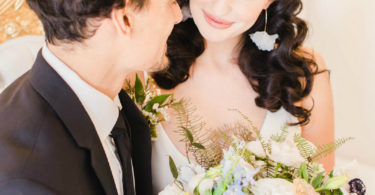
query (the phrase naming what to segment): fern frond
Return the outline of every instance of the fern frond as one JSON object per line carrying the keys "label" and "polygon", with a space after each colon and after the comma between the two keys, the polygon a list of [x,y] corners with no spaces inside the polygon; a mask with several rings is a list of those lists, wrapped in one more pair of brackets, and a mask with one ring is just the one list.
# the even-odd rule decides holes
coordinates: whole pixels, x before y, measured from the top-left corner
{"label": "fern frond", "polygon": [[270,150],[272,149],[270,144],[265,142],[263,138],[260,134],[260,131],[254,124],[247,116],[237,109],[229,109],[229,111],[234,111],[240,114],[243,118],[244,119],[249,123],[252,129],[256,134],[258,139],[260,142],[265,153],[269,152],[269,153],[273,152]]}
{"label": "fern frond", "polygon": [[244,119],[249,123],[252,129],[256,132],[259,137],[260,134],[260,130],[254,125],[253,121],[252,121],[244,114],[239,110],[237,109],[229,109],[229,111],[234,111],[240,114],[242,117]]}
{"label": "fern frond", "polygon": [[254,167],[256,167],[256,161],[255,157],[252,152],[251,152],[246,149],[244,152],[243,156],[245,161],[252,165]]}
{"label": "fern frond", "polygon": [[300,153],[302,157],[306,159],[315,153],[315,149],[313,145],[312,145],[307,141],[299,134],[295,134],[294,137],[294,142],[295,142]]}
{"label": "fern frond", "polygon": [[232,144],[233,140],[233,136],[238,138],[243,141],[248,142],[256,140],[256,136],[254,135],[255,133],[253,132],[244,125],[240,123],[237,123],[233,125],[228,125],[228,124],[215,130],[211,130],[210,132],[212,132],[209,137],[214,138],[220,145],[223,149],[226,149]]}
{"label": "fern frond", "polygon": [[207,169],[211,167],[214,167],[218,165],[223,157],[223,153],[222,148],[216,143],[218,142],[212,142],[208,144],[207,143],[204,150],[201,150],[194,147],[190,147],[189,149],[190,151],[193,155],[197,163],[203,167]]}
{"label": "fern frond", "polygon": [[333,143],[323,145],[318,147],[317,151],[311,156],[311,160],[316,162],[317,161],[321,159],[337,149],[347,142],[352,140],[355,138],[351,137],[347,137],[349,138],[342,138],[337,140]]}
{"label": "fern frond", "polygon": [[272,165],[267,163],[265,167],[265,177],[270,178],[271,178],[275,175],[276,169],[276,167]]}
{"label": "fern frond", "polygon": [[[219,164],[223,156],[222,151],[222,147],[217,139],[217,137],[211,136],[210,132],[203,128],[207,125],[203,122],[202,118],[195,114],[196,108],[186,99],[181,100],[181,101],[174,103],[172,107],[176,113],[176,120],[178,127],[175,131],[183,137],[181,141],[187,142],[187,149],[192,155],[195,159],[198,164],[205,168],[213,167]],[[192,139],[195,143],[190,143]],[[203,147],[197,147],[198,145]],[[187,134],[186,132],[190,132]]]}
{"label": "fern frond", "polygon": [[269,144],[268,142],[266,146],[269,154],[272,154],[272,146],[270,141]]}
{"label": "fern frond", "polygon": [[173,109],[176,114],[175,113],[176,118],[176,122],[178,127],[179,128],[174,131],[181,135],[184,139],[180,141],[189,141],[186,136],[186,132],[185,129],[189,129],[191,132],[195,140],[197,140],[201,141],[204,136],[202,129],[204,128],[205,124],[202,119],[202,118],[196,115],[195,114],[196,109],[187,99],[183,99],[178,102],[175,102],[172,106]]}
{"label": "fern frond", "polygon": [[260,142],[262,146],[262,148],[266,155],[267,153],[271,154],[272,152],[271,144],[270,143],[266,143],[262,136],[259,134],[258,135],[258,139]]}
{"label": "fern frond", "polygon": [[283,126],[281,130],[281,133],[276,135],[272,135],[271,138],[273,140],[277,142],[284,142],[287,137],[288,133],[288,126],[287,124]]}

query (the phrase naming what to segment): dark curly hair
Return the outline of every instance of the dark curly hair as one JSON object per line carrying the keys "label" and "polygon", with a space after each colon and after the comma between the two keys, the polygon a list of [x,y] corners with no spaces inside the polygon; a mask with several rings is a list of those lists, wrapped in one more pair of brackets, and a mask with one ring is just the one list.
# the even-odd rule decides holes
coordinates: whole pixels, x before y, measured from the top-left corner
{"label": "dark curly hair", "polygon": [[[314,75],[319,73],[317,65],[314,60],[313,55],[303,51],[301,46],[307,35],[308,28],[305,22],[297,16],[302,9],[302,4],[301,0],[276,0],[268,7],[268,20],[267,31],[271,34],[278,34],[279,37],[276,43],[276,47],[273,51],[269,52],[260,51],[254,43],[249,38],[249,34],[263,30],[265,23],[265,11],[262,12],[253,26],[243,34],[242,45],[238,58],[238,64],[240,69],[247,78],[251,86],[258,94],[255,100],[256,105],[272,112],[279,110],[282,107],[301,121],[291,125],[304,125],[308,123],[312,108],[308,109],[294,105],[307,96],[308,96],[312,89]],[[170,60],[170,66],[165,70],[153,74],[153,78],[160,87],[166,89],[172,89],[189,78],[189,69],[195,61],[203,52],[205,48],[205,42],[197,27],[192,19],[189,19],[184,22],[177,24],[174,29],[168,41],[168,50],[167,55]],[[189,0],[181,0],[180,6],[188,5]]]}
{"label": "dark curly hair", "polygon": [[[93,36],[97,29],[98,25],[94,23],[89,23],[87,19],[98,18],[108,18],[113,9],[125,8],[125,0],[27,0],[29,7],[35,12],[42,23],[47,41],[54,44],[56,40],[72,41],[76,41],[80,42]],[[130,0],[130,4],[135,5],[135,8],[139,9],[143,7],[147,0]]]}

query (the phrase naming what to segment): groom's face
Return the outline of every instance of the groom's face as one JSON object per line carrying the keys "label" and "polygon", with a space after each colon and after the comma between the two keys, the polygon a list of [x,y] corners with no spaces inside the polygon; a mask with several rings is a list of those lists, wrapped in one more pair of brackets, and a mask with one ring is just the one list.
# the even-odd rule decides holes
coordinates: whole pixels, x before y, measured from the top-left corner
{"label": "groom's face", "polygon": [[140,11],[140,12],[134,23],[134,33],[138,45],[141,46],[142,61],[141,69],[149,71],[156,71],[164,69],[168,64],[168,59],[166,56],[167,40],[175,24],[179,23],[182,18],[181,10],[176,0],[150,0],[144,9]]}

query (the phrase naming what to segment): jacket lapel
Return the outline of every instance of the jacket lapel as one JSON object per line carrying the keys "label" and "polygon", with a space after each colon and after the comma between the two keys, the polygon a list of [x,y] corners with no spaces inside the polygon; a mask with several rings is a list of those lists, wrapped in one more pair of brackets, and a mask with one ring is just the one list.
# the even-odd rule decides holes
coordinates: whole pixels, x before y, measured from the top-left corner
{"label": "jacket lapel", "polygon": [[40,49],[35,63],[29,73],[30,82],[35,89],[51,106],[65,125],[76,142],[78,146],[89,150],[91,157],[91,164],[104,189],[107,194],[117,194],[116,188],[110,167],[103,148],[94,126],[83,106],[76,95],[63,79],[50,67],[41,54],[41,50]]}
{"label": "jacket lapel", "polygon": [[132,149],[132,160],[133,162],[136,191],[137,194],[148,195],[152,195],[152,187],[151,164],[151,140],[150,131],[148,125],[139,109],[133,102],[129,96],[122,90],[119,95],[120,100],[123,106],[122,112],[124,113],[127,120],[130,126],[131,131]]}

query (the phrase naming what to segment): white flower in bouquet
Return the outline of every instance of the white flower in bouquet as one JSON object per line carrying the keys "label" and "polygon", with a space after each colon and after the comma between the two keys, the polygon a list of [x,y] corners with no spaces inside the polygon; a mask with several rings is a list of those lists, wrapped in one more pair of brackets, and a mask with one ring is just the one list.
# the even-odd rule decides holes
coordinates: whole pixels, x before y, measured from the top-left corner
{"label": "white flower in bouquet", "polygon": [[233,168],[234,164],[237,164],[238,162],[241,158],[237,153],[236,155],[234,148],[230,146],[228,150],[223,150],[223,158],[220,163],[223,167],[222,169],[223,173],[223,175],[227,175],[228,171]]}
{"label": "white flower in bouquet", "polygon": [[315,190],[306,180],[302,179],[295,179],[294,178],[293,183],[296,189],[296,193],[297,195],[301,194],[306,195],[320,195]]}
{"label": "white flower in bouquet", "polygon": [[257,139],[257,140],[249,142],[246,145],[246,149],[250,151],[255,154],[255,155],[259,157],[264,158],[266,157],[266,153],[265,153],[261,143],[260,140]]}
{"label": "white flower in bouquet", "polygon": [[259,179],[256,183],[251,189],[252,193],[256,195],[295,195],[296,189],[293,183],[290,182],[284,179],[276,178],[266,178],[262,179]]}
{"label": "white flower in bouquet", "polygon": [[[146,95],[144,101],[144,103],[142,104],[145,104],[150,101],[150,100],[154,98],[154,94],[152,92],[148,92],[147,90]],[[138,105],[141,106],[140,110],[142,110],[142,108],[144,105]]]}
{"label": "white flower in bouquet", "polygon": [[181,167],[179,173],[178,179],[182,182],[185,188],[187,187],[189,183],[192,179],[195,176],[199,174],[203,174],[205,173],[205,169],[199,165],[191,163],[186,166]]}
{"label": "white flower in bouquet", "polygon": [[340,166],[335,167],[335,169],[333,173],[334,176],[345,175],[347,175],[349,179],[351,179],[359,177],[358,173],[355,172],[356,168],[357,166],[358,168],[358,164],[357,160],[353,160],[348,163]]}
{"label": "white flower in bouquet", "polygon": [[[356,170],[356,166],[358,166],[358,164],[357,160],[352,160],[352,161],[344,165],[336,167],[333,173],[334,176],[347,175],[349,179],[347,180],[351,180],[355,178],[359,177],[355,171],[353,170]],[[355,193],[350,193],[350,187],[349,183],[347,183],[340,188],[344,195],[357,194]]]}
{"label": "white flower in bouquet", "polygon": [[260,161],[255,161],[254,163],[256,167],[261,167],[266,165],[265,161],[264,161],[258,160]]}
{"label": "white flower in bouquet", "polygon": [[170,184],[164,188],[165,189],[157,194],[161,195],[182,195],[186,194],[174,183],[171,183],[173,184]]}
{"label": "white flower in bouquet", "polygon": [[200,182],[199,187],[199,192],[200,194],[204,194],[206,190],[211,190],[213,187],[214,183],[214,179],[204,179]]}
{"label": "white flower in bouquet", "polygon": [[246,173],[248,172],[252,172],[257,168],[255,168],[250,164],[247,162],[242,158],[238,161],[238,166],[242,168],[243,168]]}
{"label": "white flower in bouquet", "polygon": [[193,193],[195,188],[198,186],[198,190],[200,194],[204,194],[205,191],[208,190],[212,189],[214,184],[214,179],[209,178],[205,178],[206,173],[202,173],[193,177],[190,181],[188,185],[189,185],[189,187],[188,192]]}
{"label": "white flower in bouquet", "polygon": [[189,182],[188,184],[188,188],[189,190],[187,191],[194,191],[194,190],[199,184],[199,183],[205,175],[205,173],[200,173],[202,174],[198,174],[193,177]]}
{"label": "white flower in bouquet", "polygon": [[305,159],[301,156],[300,152],[297,147],[295,142],[291,140],[284,140],[286,141],[282,142],[271,141],[272,152],[269,156],[271,160],[284,164],[288,166],[292,166],[298,168],[303,161],[304,163]]}
{"label": "white flower in bouquet", "polygon": [[153,110],[157,110],[159,108],[159,104],[157,103],[155,103],[152,108]]}

